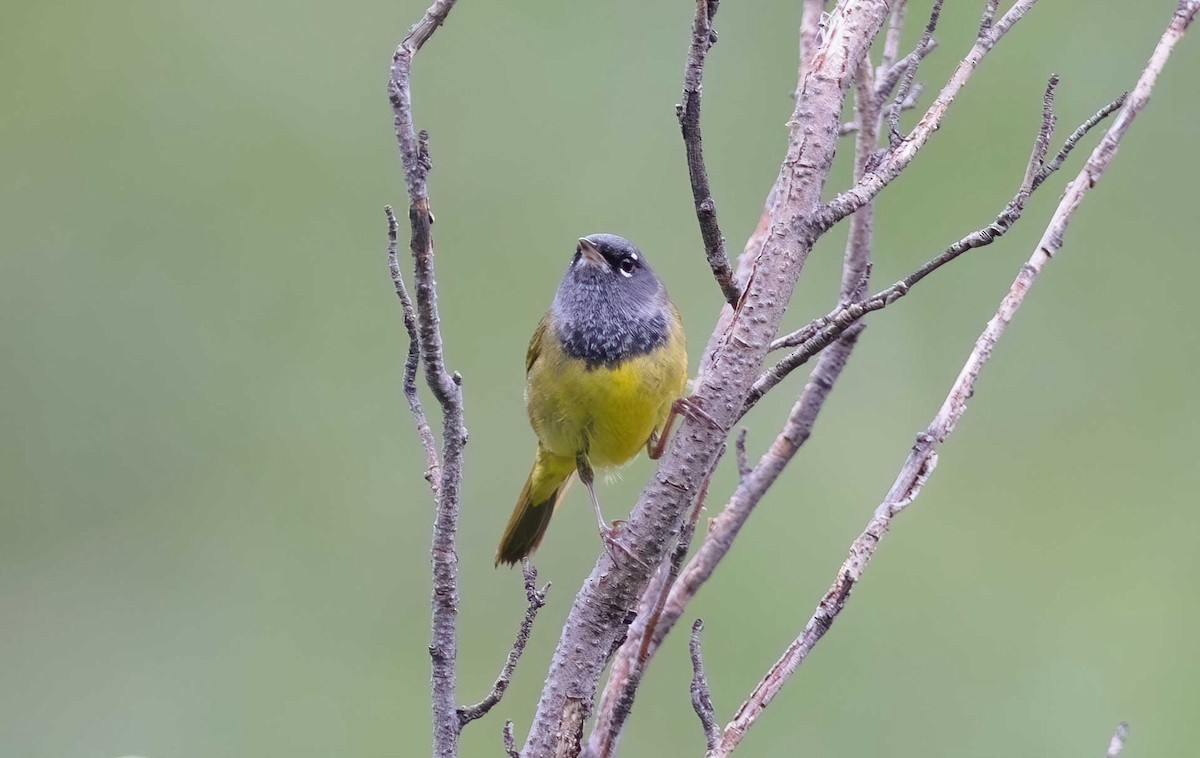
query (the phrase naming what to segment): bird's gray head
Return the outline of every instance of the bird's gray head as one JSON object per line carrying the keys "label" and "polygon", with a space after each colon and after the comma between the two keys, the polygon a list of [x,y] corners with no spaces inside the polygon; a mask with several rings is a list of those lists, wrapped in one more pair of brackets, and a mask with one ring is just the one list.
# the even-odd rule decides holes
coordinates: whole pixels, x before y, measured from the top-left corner
{"label": "bird's gray head", "polygon": [[665,341],[668,335],[670,301],[665,289],[639,249],[631,241],[616,235],[600,233],[580,238],[570,266],[557,291],[552,308],[553,319],[562,341],[569,354],[587,361],[589,365],[614,364],[629,357],[650,351]]}

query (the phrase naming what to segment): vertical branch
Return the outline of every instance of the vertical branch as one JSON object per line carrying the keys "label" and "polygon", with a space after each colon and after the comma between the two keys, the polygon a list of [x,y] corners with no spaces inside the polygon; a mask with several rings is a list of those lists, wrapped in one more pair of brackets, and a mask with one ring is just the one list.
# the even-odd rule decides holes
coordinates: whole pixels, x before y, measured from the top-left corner
{"label": "vertical branch", "polygon": [[398,224],[392,206],[385,206],[385,214],[388,225],[388,237],[387,260],[395,291],[401,305],[404,324],[409,338],[409,344],[403,378],[403,389],[426,459],[425,479],[429,484],[436,501],[440,488],[441,464],[436,442],[419,396],[416,382],[420,361],[420,339],[418,331],[416,312],[404,282],[398,259]]}
{"label": "vertical branch", "polygon": [[701,723],[706,739],[707,751],[713,751],[720,737],[720,728],[715,724],[714,708],[703,662],[700,638],[703,627],[702,619],[696,619],[693,625],[689,645],[689,649],[693,670],[693,677],[690,689],[693,707]]}
{"label": "vertical branch", "polygon": [[697,218],[709,266],[728,304],[736,308],[740,292],[733,275],[718,222],[715,202],[712,196],[704,160],[700,124],[702,80],[707,53],[716,42],[717,36],[711,25],[718,8],[718,0],[696,0],[696,12],[692,30],[692,39],[685,65],[683,90],[681,104],[676,107],[685,146],[688,170]]}
{"label": "vertical branch", "polygon": [[[869,285],[869,271],[873,235],[874,203],[869,202],[855,212],[851,217],[844,259],[839,302],[845,304],[861,298],[866,292]],[[880,123],[880,109],[875,94],[873,70],[868,55],[860,66],[856,82],[855,106],[856,118],[860,126],[856,134],[854,177],[856,183],[861,180],[875,151]]]}
{"label": "vertical branch", "polygon": [[[917,48],[916,54],[910,57],[900,80],[896,96],[888,112],[889,130],[889,143],[894,146],[902,139],[899,129],[899,120],[902,107],[910,92],[921,57],[921,52],[931,49],[932,41],[932,36],[935,30],[940,16],[943,0],[935,0],[930,16]],[[856,183],[862,180],[863,176],[856,176]]]}
{"label": "vertical branch", "polygon": [[419,341],[419,356],[425,368],[425,379],[443,412],[442,465],[435,491],[436,508],[431,553],[433,569],[431,661],[432,665],[432,710],[434,755],[438,758],[454,758],[457,754],[459,723],[455,700],[457,651],[458,562],[455,543],[466,431],[460,377],[446,370],[435,280],[432,219],[426,179],[431,168],[426,132],[415,132],[410,85],[412,59],[446,18],[456,0],[435,0],[394,52],[388,86],[396,136],[409,195],[410,247],[413,256],[416,297],[416,330]]}
{"label": "vertical branch", "polygon": [[895,0],[892,10],[880,63],[875,75],[876,79],[882,77],[895,63],[898,57],[907,8],[907,0]]}
{"label": "vertical branch", "polygon": [[806,76],[811,66],[811,62],[821,41],[821,32],[824,14],[825,0],[803,0],[801,20],[799,35],[799,59],[796,91],[795,98],[800,98]]}

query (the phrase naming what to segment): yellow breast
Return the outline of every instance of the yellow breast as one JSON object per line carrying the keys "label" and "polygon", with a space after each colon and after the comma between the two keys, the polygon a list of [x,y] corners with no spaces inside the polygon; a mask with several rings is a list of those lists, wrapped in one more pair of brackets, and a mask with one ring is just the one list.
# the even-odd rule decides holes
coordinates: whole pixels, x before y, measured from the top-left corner
{"label": "yellow breast", "polygon": [[645,444],[652,432],[664,422],[672,404],[686,390],[687,358],[681,329],[675,324],[666,343],[650,353],[625,360],[614,366],[587,367],[586,363],[565,354],[550,331],[546,330],[537,359],[529,368],[526,390],[526,402],[531,423],[543,447],[555,455],[573,458],[580,452],[586,452],[593,466],[604,467],[621,465],[635,456]]}

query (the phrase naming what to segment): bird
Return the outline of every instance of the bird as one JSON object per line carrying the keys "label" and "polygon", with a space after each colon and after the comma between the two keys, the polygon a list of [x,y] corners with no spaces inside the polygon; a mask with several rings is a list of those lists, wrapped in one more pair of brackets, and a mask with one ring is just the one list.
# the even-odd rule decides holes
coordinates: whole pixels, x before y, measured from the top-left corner
{"label": "bird", "polygon": [[629,239],[600,232],[579,238],[572,260],[549,307],[535,329],[526,354],[525,404],[537,444],[532,468],[505,529],[496,554],[495,564],[514,564],[531,555],[541,543],[552,516],[574,475],[584,483],[595,512],[600,536],[612,559],[618,561],[617,550],[637,559],[617,538],[622,521],[609,525],[602,514],[594,483],[594,469],[621,466],[645,448],[652,459],[660,456],[676,413],[698,411],[682,399],[687,386],[688,361],[681,315],[643,253]]}

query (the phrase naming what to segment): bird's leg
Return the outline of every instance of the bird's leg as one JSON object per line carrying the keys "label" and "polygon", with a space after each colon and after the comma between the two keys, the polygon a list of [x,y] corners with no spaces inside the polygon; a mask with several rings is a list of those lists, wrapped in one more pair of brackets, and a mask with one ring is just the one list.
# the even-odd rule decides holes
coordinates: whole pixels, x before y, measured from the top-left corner
{"label": "bird's leg", "polygon": [[678,415],[685,415],[694,420],[705,422],[714,428],[720,428],[719,424],[701,408],[697,398],[689,396],[676,399],[672,404],[671,409],[663,426],[662,432],[652,431],[646,444],[647,454],[651,460],[657,460],[662,456],[672,428]]}
{"label": "bird's leg", "polygon": [[610,526],[603,516],[599,502],[594,487],[594,473],[586,453],[579,453],[576,457],[576,468],[580,479],[584,484],[588,492],[597,519],[599,534],[606,549],[614,563],[621,563],[615,550],[619,550],[636,562],[645,565],[630,549],[621,543],[618,537],[622,521],[616,521]]}

